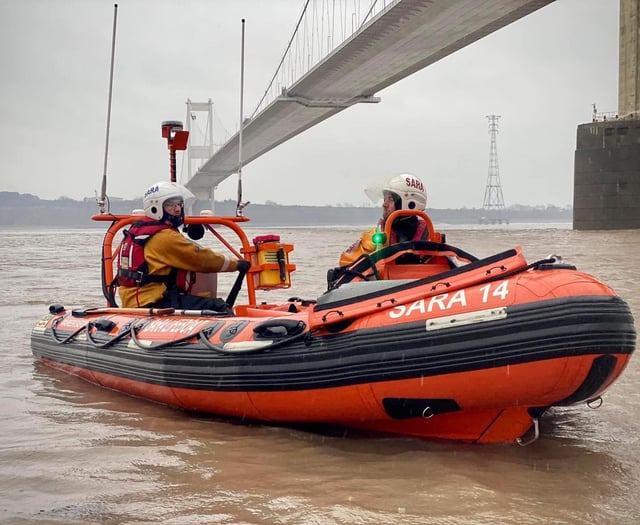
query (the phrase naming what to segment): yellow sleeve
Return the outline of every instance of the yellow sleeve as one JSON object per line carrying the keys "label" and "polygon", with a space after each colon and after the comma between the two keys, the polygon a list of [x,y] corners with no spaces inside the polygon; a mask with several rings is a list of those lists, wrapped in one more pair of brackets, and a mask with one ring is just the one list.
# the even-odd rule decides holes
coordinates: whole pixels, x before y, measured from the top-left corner
{"label": "yellow sleeve", "polygon": [[377,231],[377,227],[375,227],[370,230],[362,234],[361,237],[342,253],[339,260],[339,266],[345,266],[350,264],[360,257],[362,255],[366,253],[372,253],[377,248],[373,240],[373,234]]}
{"label": "yellow sleeve", "polygon": [[173,268],[195,272],[209,273],[214,272],[229,272],[237,270],[237,259],[218,253],[208,248],[201,247],[186,238],[176,230],[166,229],[155,234],[145,245],[145,258],[149,266],[149,273],[166,274]]}

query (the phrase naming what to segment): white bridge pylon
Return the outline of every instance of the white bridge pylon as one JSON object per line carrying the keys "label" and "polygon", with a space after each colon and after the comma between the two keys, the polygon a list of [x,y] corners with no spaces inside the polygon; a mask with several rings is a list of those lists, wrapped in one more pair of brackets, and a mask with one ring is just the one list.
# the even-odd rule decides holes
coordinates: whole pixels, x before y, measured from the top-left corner
{"label": "white bridge pylon", "polygon": [[[188,181],[192,178],[195,173],[203,163],[214,155],[213,131],[213,104],[211,99],[206,102],[193,102],[187,98],[186,130],[189,131],[189,141],[187,151],[187,167]],[[206,113],[205,131],[197,140],[193,131],[193,125],[199,117],[198,113]],[[194,170],[194,163],[198,164]]]}

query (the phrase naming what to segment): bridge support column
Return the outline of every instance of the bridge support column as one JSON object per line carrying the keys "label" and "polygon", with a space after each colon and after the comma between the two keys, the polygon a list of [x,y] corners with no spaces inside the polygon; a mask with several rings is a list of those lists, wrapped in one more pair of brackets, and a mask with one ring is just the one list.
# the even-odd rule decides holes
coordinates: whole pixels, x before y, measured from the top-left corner
{"label": "bridge support column", "polygon": [[577,131],[577,146],[575,154],[574,181],[573,227],[577,230],[595,230],[640,228],[640,120],[620,120],[602,121],[579,125]]}
{"label": "bridge support column", "polygon": [[594,110],[594,122],[578,125],[574,170],[574,204],[573,227],[578,230],[640,229],[640,26],[640,0],[620,0],[619,94],[617,114],[599,116]]}

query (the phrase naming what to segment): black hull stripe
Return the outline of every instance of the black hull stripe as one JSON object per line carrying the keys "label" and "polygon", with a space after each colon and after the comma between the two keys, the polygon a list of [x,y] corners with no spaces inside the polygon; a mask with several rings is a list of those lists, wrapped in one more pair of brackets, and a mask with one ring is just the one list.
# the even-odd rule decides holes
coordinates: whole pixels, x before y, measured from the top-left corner
{"label": "black hull stripe", "polygon": [[291,346],[257,354],[231,356],[217,353],[200,344],[154,350],[126,347],[126,341],[112,348],[99,349],[84,341],[61,345],[54,343],[50,332],[32,334],[33,355],[68,365],[143,382],[176,387],[216,391],[280,391],[323,388],[441,375],[572,356],[591,355],[631,354],[635,349],[636,335],[630,310],[621,298],[597,296],[550,300],[509,307],[506,319],[427,332],[424,321],[313,338],[308,347],[300,341]]}

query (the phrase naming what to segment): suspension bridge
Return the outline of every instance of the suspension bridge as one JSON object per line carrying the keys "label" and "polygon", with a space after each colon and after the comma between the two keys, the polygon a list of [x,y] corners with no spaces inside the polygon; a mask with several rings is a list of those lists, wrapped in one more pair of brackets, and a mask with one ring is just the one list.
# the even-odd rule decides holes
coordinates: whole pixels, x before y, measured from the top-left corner
{"label": "suspension bridge", "polygon": [[366,3],[335,0],[307,0],[296,27],[273,77],[252,114],[241,122],[241,129],[208,158],[185,184],[198,198],[213,201],[215,187],[245,165],[282,143],[330,117],[356,104],[380,102],[376,93],[389,86],[511,23],[553,2],[549,0],[400,0],[385,2],[374,0],[367,8],[357,9],[348,7]]}

